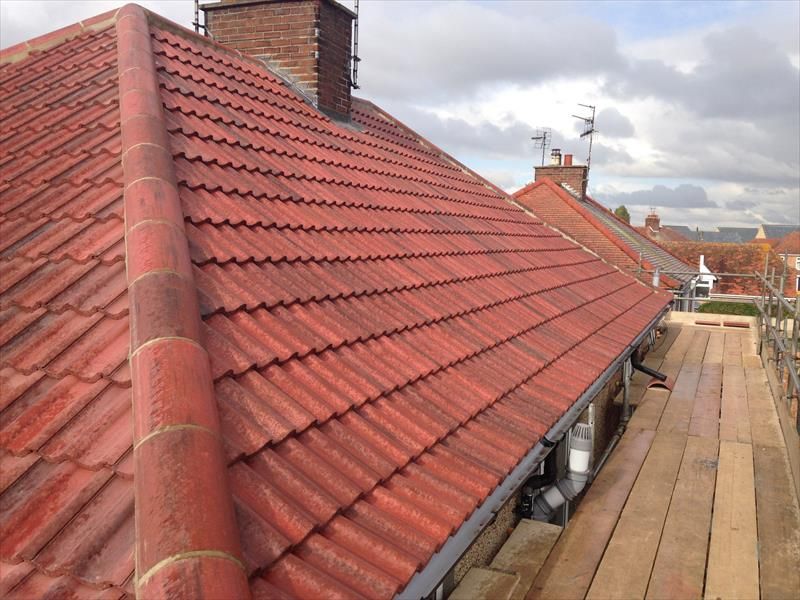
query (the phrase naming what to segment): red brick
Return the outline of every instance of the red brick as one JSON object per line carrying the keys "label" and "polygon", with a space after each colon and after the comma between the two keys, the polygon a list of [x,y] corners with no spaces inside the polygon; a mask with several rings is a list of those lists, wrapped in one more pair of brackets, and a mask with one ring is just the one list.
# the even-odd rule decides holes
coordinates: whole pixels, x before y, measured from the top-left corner
{"label": "red brick", "polygon": [[565,183],[578,193],[585,193],[586,172],[587,168],[585,165],[562,166],[554,165],[539,167],[535,168],[535,180],[538,181],[543,178],[547,178],[552,180],[559,184]]}
{"label": "red brick", "polygon": [[[224,9],[208,10],[206,23],[212,36],[219,42],[250,55],[265,59],[308,93],[315,95],[320,108],[342,114],[349,114],[351,100],[349,83],[352,18],[349,13],[320,0],[297,1],[293,0],[277,1],[267,4],[237,4],[234,0]],[[319,30],[319,40],[314,33]]]}

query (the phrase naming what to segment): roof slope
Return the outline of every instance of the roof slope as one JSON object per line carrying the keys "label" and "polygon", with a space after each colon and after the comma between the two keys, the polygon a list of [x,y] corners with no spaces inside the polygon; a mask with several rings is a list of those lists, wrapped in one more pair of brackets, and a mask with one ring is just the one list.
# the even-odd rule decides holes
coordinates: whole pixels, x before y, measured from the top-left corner
{"label": "roof slope", "polygon": [[[661,230],[668,230],[687,240],[692,240],[696,241],[696,231],[691,229],[687,226],[683,225],[661,225]],[[679,240],[673,240],[676,241],[681,241]]]}
{"label": "roof slope", "polygon": [[663,271],[671,273],[670,279],[685,283],[691,280],[696,269],[671,253],[661,244],[642,235],[627,223],[623,222],[609,210],[587,195],[585,203],[586,208],[599,220],[610,229],[622,242],[626,244],[636,253],[641,253],[642,258]]}
{"label": "roof slope", "polygon": [[780,255],[786,253],[792,255],[796,255],[800,254],[800,230],[788,234],[781,239],[779,241],[774,247],[775,252]]}
{"label": "roof slope", "polygon": [[[669,263],[661,255],[670,256],[667,252],[660,252],[650,247],[655,245],[628,225],[626,232],[617,220],[607,221],[604,214],[598,214],[597,206],[591,201],[581,201],[550,179],[543,178],[524,187],[513,194],[514,199],[521,205],[529,209],[546,223],[557,228],[605,260],[626,272],[638,276],[643,282],[650,283],[653,275],[639,272],[640,248],[642,253],[642,267],[645,271],[654,269],[656,264],[664,270],[664,264],[680,264],[682,268],[669,270],[683,270],[689,268],[672,257]],[[661,289],[672,289],[680,287],[682,278],[662,275],[660,283]]]}
{"label": "roof slope", "polygon": [[720,227],[710,230],[691,229],[687,226],[669,225],[663,225],[658,234],[663,234],[666,232],[672,232],[681,237],[672,238],[663,236],[655,238],[659,241],[702,241],[714,243],[744,243],[753,240],[758,231],[758,228],[752,227]]}
{"label": "roof slope", "polygon": [[[143,436],[142,410],[153,400],[140,391],[133,395],[138,458],[130,459],[134,434],[128,354],[149,344],[142,328],[173,325],[151,309],[158,300],[180,317],[193,304],[156,287],[147,297],[135,287],[157,258],[187,265],[199,299],[197,344],[207,352],[221,440],[241,549],[231,548],[225,560],[244,569],[254,595],[277,597],[390,597],[401,589],[601,373],[669,302],[509,204],[508,198],[367,101],[355,101],[354,118],[361,130],[337,125],[308,105],[261,65],[225,50],[137,8],[126,7],[130,32],[112,15],[64,34],[43,52],[41,39],[7,54],[16,60],[2,66],[2,223],[2,461],[0,588],[12,598],[68,589],[77,597],[133,593],[134,518],[151,549],[181,541],[144,535],[160,525],[142,504],[142,476],[170,461],[211,470],[210,462],[172,445],[154,462],[146,462],[153,434],[175,432],[168,427]],[[151,218],[146,241],[136,242],[142,198],[131,193],[133,172],[149,168],[179,194],[183,231]],[[136,363],[135,391],[171,382],[167,362],[203,360],[166,343],[148,370]],[[152,57],[157,87],[132,99],[117,71],[121,55],[128,62]],[[219,526],[219,515],[179,505],[173,517],[201,532]],[[130,127],[129,110],[153,105],[164,129]],[[159,147],[139,142],[145,134],[166,139],[172,156],[167,167],[154,159]],[[178,484],[165,480],[148,483],[155,503]],[[183,551],[202,554],[208,549],[189,538]],[[171,257],[146,254],[154,246],[175,250]],[[196,490],[191,503],[202,507],[205,493]],[[120,126],[119,95],[128,103]],[[134,147],[148,153],[133,161]]]}
{"label": "roof slope", "polygon": [[722,236],[726,236],[725,238],[714,240],[710,239],[706,241],[715,241],[726,242],[728,241],[740,243],[747,242],[754,238],[758,231],[758,227],[718,227],[717,230]]}
{"label": "roof slope", "polygon": [[[132,591],[134,498],[132,488],[130,375],[127,361],[129,334],[124,248],[123,176],[121,166],[116,42],[112,22],[70,31],[72,38],[14,65],[4,65],[0,71],[2,139],[0,143],[0,220],[0,434],[2,483],[0,501],[0,562],[3,596],[37,597],[97,594],[88,585],[110,586],[109,597]],[[103,530],[87,528],[84,523],[98,522],[102,515]]]}
{"label": "roof slope", "polygon": [[633,228],[645,237],[661,242],[666,241],[687,241],[690,239],[673,228],[662,226],[657,231],[646,225],[644,226],[637,226]]}
{"label": "roof slope", "polygon": [[800,225],[798,224],[791,225],[777,224],[763,224],[758,228],[764,232],[764,237],[768,239],[778,239],[786,236],[795,231],[800,231]]}

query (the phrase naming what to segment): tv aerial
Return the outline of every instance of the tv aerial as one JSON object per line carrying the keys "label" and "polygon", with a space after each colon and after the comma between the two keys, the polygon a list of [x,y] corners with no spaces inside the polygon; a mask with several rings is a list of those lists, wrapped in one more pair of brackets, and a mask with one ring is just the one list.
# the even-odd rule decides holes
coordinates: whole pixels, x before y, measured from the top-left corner
{"label": "tv aerial", "polygon": [[596,132],[595,125],[595,120],[596,106],[585,104],[579,104],[577,105],[591,110],[591,116],[572,115],[573,117],[583,121],[584,125],[584,129],[580,136],[582,138],[589,137],[589,151],[587,161],[587,172],[590,168],[591,164],[591,155],[592,151],[593,137]]}
{"label": "tv aerial", "polygon": [[542,166],[544,166],[545,156],[547,148],[550,146],[552,138],[551,128],[546,128],[537,128],[535,134],[531,139],[535,142],[535,148],[537,149],[541,148],[542,152]]}
{"label": "tv aerial", "polygon": [[578,106],[591,110],[591,116],[571,115],[584,122],[584,127],[583,131],[579,138],[589,137],[589,148],[584,178],[582,185],[581,197],[584,198],[586,193],[591,165],[591,157],[594,133],[597,133],[595,126],[595,120],[596,108],[594,105],[582,104],[578,104]]}

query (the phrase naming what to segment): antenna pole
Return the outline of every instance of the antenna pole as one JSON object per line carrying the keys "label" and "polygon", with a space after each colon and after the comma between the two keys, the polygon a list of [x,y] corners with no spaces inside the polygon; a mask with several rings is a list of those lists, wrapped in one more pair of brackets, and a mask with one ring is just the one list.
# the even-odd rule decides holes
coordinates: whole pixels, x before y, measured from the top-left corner
{"label": "antenna pole", "polygon": [[199,33],[199,0],[194,0],[194,18],[193,22],[194,28],[195,33]]}
{"label": "antenna pole", "polygon": [[592,113],[591,119],[589,122],[589,129],[588,133],[589,137],[589,150],[587,160],[587,171],[589,171],[591,166],[591,160],[593,141],[595,130],[594,126],[595,120],[596,107],[587,105],[581,105],[591,109]]}
{"label": "antenna pole", "polygon": [[535,148],[542,148],[542,156],[541,163],[544,167],[545,156],[546,150],[549,146],[552,138],[552,133],[550,128],[538,128],[536,131],[536,135],[531,138],[535,143]]}
{"label": "antenna pole", "polygon": [[544,132],[544,137],[542,147],[542,154],[541,165],[544,166],[545,159],[546,149],[549,144],[549,132]]}
{"label": "antenna pole", "polygon": [[350,84],[353,89],[360,89],[357,82],[358,78],[358,64],[361,60],[358,55],[359,41],[359,0],[354,0],[354,11],[356,15],[353,27],[353,39],[352,62],[351,80]]}
{"label": "antenna pole", "polygon": [[591,166],[591,160],[593,141],[593,137],[596,132],[595,125],[596,106],[585,104],[579,104],[579,106],[590,109],[592,113],[590,117],[575,115],[572,116],[581,120],[584,122],[584,130],[580,137],[583,138],[587,136],[589,137],[589,150],[587,160],[587,165],[581,193],[582,198],[585,198],[588,185],[588,179]]}

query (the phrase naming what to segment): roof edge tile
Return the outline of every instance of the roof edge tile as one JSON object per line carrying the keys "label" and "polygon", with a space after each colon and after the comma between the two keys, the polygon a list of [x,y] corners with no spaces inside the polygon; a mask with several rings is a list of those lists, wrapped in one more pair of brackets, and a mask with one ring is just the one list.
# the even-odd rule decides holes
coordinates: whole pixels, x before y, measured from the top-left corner
{"label": "roof edge tile", "polygon": [[[247,598],[249,591],[227,475],[209,359],[202,342],[200,314],[174,168],[155,69],[148,15],[140,6],[128,4],[116,13],[122,157],[124,187],[126,265],[130,303],[131,371],[134,419],[134,483],[136,534],[135,552],[137,596],[204,597],[204,585],[212,579],[233,597]],[[176,577],[172,566],[179,563],[181,573],[192,573],[191,577]],[[231,567],[220,570],[220,557]]]}

